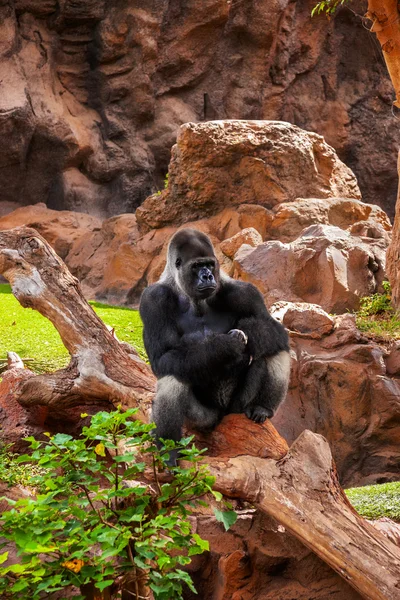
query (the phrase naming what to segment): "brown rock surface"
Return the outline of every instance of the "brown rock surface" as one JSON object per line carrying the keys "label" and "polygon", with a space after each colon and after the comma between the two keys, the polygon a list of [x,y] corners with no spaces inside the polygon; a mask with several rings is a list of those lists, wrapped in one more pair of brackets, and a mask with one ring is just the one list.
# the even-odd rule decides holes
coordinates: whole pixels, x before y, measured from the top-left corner
{"label": "brown rock surface", "polygon": [[[125,214],[102,221],[96,217],[68,211],[53,211],[40,203],[34,206],[24,207],[0,218],[0,231],[24,224],[37,229],[65,261],[71,271],[80,281],[86,297],[114,303],[137,303],[144,287],[158,279],[165,265],[167,244],[177,227],[166,227],[141,234],[138,229],[135,214]],[[282,235],[283,240],[287,239],[289,231],[301,227],[301,222],[289,219],[286,224],[280,217],[264,207],[250,204],[244,204],[236,208],[225,208],[214,216],[184,224],[203,231],[210,236],[216,248],[217,255],[225,271],[231,276],[234,270],[232,260],[223,253],[223,247],[231,255],[243,241],[248,243],[250,238],[244,237],[250,228],[252,244],[257,244],[264,239],[270,239],[271,235]],[[360,242],[360,248],[369,248],[367,256],[377,255],[379,264],[389,239],[388,224],[384,214],[378,207],[364,204],[352,199],[303,199],[293,202],[295,215],[308,214],[324,222],[331,201],[336,221],[345,227],[352,221],[349,231],[335,234],[340,239],[330,242],[331,234],[324,233],[327,254],[344,239],[343,253],[349,242],[354,246]],[[265,281],[272,281],[273,285],[284,283],[288,273],[283,271],[283,277],[274,278],[272,274],[276,268],[256,262],[261,275],[260,282],[250,275],[257,285],[265,286]],[[359,263],[355,260],[350,261],[346,259],[346,268],[354,280],[361,278],[364,283],[359,290],[374,289],[364,285],[369,276],[369,268],[359,271]],[[284,289],[281,294],[278,290],[270,300],[304,300],[321,303],[320,296],[313,298],[290,295]],[[278,244],[278,269],[283,268],[281,264],[288,247]],[[297,247],[315,243],[299,239],[293,245]],[[251,248],[243,246],[239,259],[251,252]],[[381,281],[381,268],[373,273],[374,281]],[[355,251],[358,255],[367,257],[363,250]],[[328,283],[326,279],[323,286],[324,294]],[[317,203],[323,210],[314,210]],[[305,278],[302,274],[299,281],[301,285]],[[258,246],[258,250],[265,248],[264,244]],[[354,305],[354,297],[351,301],[349,308]],[[373,261],[370,268],[377,268]],[[270,242],[271,248],[278,242]],[[367,219],[354,222],[356,218]]]}
{"label": "brown rock surface", "polygon": [[271,307],[270,311],[274,318],[278,320],[284,324],[286,328],[292,331],[307,335],[315,339],[321,339],[324,335],[328,335],[332,332],[334,325],[334,319],[330,316],[319,306],[314,304],[285,302],[281,301],[276,303]]}
{"label": "brown rock surface", "polygon": [[213,517],[197,517],[196,530],[202,537],[209,540],[211,551],[208,555],[201,556],[188,567],[198,591],[198,596],[185,591],[185,600],[194,600],[199,597],[203,600],[309,600],[361,600],[361,596],[354,590],[339,576],[273,519],[254,511],[249,510],[241,513],[236,524],[226,533],[223,528]]}
{"label": "brown rock surface", "polygon": [[56,3],[52,0],[2,2],[0,8],[0,79],[3,87],[0,102],[0,202],[24,204],[43,202],[53,208],[70,208],[105,216],[132,210],[162,184],[178,127],[184,122],[217,119],[274,119],[287,121],[323,135],[357,174],[365,200],[380,204],[392,214],[397,185],[395,155],[400,138],[391,113],[393,91],[383,61],[379,59],[373,38],[363,25],[364,5],[358,0],[329,21],[323,16],[311,19],[312,1],[260,0],[257,5],[247,2],[176,0],[140,0]]}
{"label": "brown rock surface", "polygon": [[180,128],[176,144],[173,148],[169,171],[169,187],[160,194],[151,196],[135,211],[139,226],[143,230],[162,227],[168,224],[181,224],[197,218],[214,215],[225,207],[233,207],[242,204],[256,204],[271,208],[283,202],[293,201],[298,196],[326,198],[332,196],[342,196],[359,199],[360,193],[355,176],[338,158],[334,150],[317,134],[307,132],[289,123],[269,121],[213,121],[205,123],[188,123]]}
{"label": "brown rock surface", "polygon": [[35,229],[47,240],[62,259],[66,258],[74,245],[82,239],[86,239],[100,230],[102,224],[101,220],[93,216],[69,211],[58,211],[48,209],[44,203],[39,203],[34,205],[20,208],[0,218],[0,230],[11,229],[15,227],[26,225]]}
{"label": "brown rock surface", "polygon": [[400,379],[389,374],[385,361],[387,353],[385,349],[367,339],[356,329],[354,315],[341,315],[334,318],[334,332],[317,341],[308,336],[291,333],[292,361],[292,377],[287,399],[281,406],[273,420],[274,425],[290,445],[304,429],[308,429],[321,434],[329,441],[338,470],[341,484],[346,487],[386,481],[397,480],[400,467],[399,438],[400,424]]}
{"label": "brown rock surface", "polygon": [[233,259],[238,249],[244,244],[255,247],[263,242],[261,235],[253,228],[246,228],[241,231],[230,238],[221,242],[220,247],[221,250],[228,258]]}
{"label": "brown rock surface", "polygon": [[[317,223],[337,226],[343,229],[350,229],[351,232],[364,237],[385,237],[382,231],[391,231],[391,225],[386,213],[376,205],[369,205],[355,199],[345,198],[329,198],[325,199],[307,198],[297,198],[294,202],[279,204],[274,210],[274,214],[268,232],[269,239],[278,239],[284,242],[290,242],[297,238],[305,228]],[[373,227],[380,233],[373,233]],[[359,225],[364,222],[364,226]]]}
{"label": "brown rock surface", "polygon": [[374,293],[379,287],[384,277],[385,254],[387,246],[387,239],[359,238],[337,227],[324,225],[313,225],[302,232],[301,236],[291,243],[286,244],[276,241],[265,242],[254,249],[244,245],[236,254],[234,262],[234,277],[251,282],[259,288],[269,306],[279,300],[319,304],[325,311],[341,313],[358,308],[360,297]]}

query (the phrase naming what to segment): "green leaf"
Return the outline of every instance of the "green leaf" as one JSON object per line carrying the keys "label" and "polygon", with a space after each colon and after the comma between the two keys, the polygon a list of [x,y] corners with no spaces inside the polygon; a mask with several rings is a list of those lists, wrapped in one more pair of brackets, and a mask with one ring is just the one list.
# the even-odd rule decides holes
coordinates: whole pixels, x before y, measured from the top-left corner
{"label": "green leaf", "polygon": [[219,510],[219,509],[214,508],[214,513],[217,520],[217,521],[222,522],[226,531],[228,531],[229,530],[231,526],[235,524],[237,519],[237,515],[235,511],[228,511],[224,512]]}
{"label": "green leaf", "polygon": [[195,533],[192,537],[195,542],[195,545],[189,547],[189,551],[188,552],[189,556],[198,555],[196,554],[201,554],[205,551],[209,551],[209,543],[207,540],[203,540],[199,535]]}
{"label": "green leaf", "polygon": [[105,580],[97,582],[96,581],[95,587],[102,591],[107,587],[108,587],[114,583],[114,580],[112,579],[108,579],[110,580]]}
{"label": "green leaf", "polygon": [[9,553],[7,550],[6,552],[0,555],[0,564],[2,564],[8,559],[8,555]]}

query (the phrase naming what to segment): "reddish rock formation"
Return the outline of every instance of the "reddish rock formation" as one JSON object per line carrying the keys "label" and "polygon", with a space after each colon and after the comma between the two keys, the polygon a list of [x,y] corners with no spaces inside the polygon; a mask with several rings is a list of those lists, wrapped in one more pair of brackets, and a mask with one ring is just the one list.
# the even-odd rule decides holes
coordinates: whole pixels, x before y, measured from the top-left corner
{"label": "reddish rock formation", "polygon": [[[290,242],[296,239],[304,229],[317,223],[336,226],[342,229],[350,229],[352,233],[365,237],[385,237],[382,231],[391,232],[391,224],[385,212],[377,206],[346,198],[328,198],[324,199],[308,198],[299,198],[289,203],[283,203],[275,207],[268,232],[268,239],[277,239],[283,242]],[[377,235],[372,229],[369,233],[366,227],[360,227],[359,223],[367,222],[371,226],[380,231]],[[353,229],[356,224],[359,229]],[[387,242],[390,236],[386,236]]]}
{"label": "reddish rock formation", "polygon": [[268,305],[281,300],[319,304],[328,312],[340,313],[358,309],[360,297],[372,294],[378,290],[385,275],[385,255],[388,242],[385,237],[380,239],[354,236],[349,232],[333,226],[321,225],[313,225],[303,231],[300,237],[288,245],[277,241],[266,242],[254,248],[243,245],[235,255],[233,270],[234,277],[253,283],[260,289]]}
{"label": "reddish rock formation", "polygon": [[[231,257],[236,255],[235,275],[253,281],[262,290],[270,304],[280,299],[321,303],[326,309],[340,311],[356,307],[360,294],[372,293],[382,280],[385,249],[388,243],[390,225],[384,213],[377,207],[363,204],[355,199],[303,199],[293,202],[293,211],[285,204],[286,219],[279,209],[276,214],[261,206],[244,204],[235,209],[227,208],[212,217],[185,223],[210,235],[224,270],[231,275],[235,272]],[[42,203],[31,207],[21,208],[0,219],[0,231],[24,224],[36,228],[55,249],[81,283],[85,296],[109,302],[136,304],[143,289],[158,279],[165,265],[167,244],[177,227],[167,227],[149,231],[143,235],[138,231],[135,214],[125,214],[102,222],[97,218],[70,212],[49,210]],[[334,228],[309,228],[308,233],[291,244],[282,245],[277,242],[258,243],[282,234],[282,240],[286,240],[301,228],[302,215],[306,215],[307,224],[311,214],[315,222],[325,223],[328,217],[343,227],[351,226],[349,231]],[[318,277],[302,271],[303,261],[310,267],[318,262]],[[293,270],[281,266],[289,254]],[[303,274],[296,280],[291,278],[299,269]],[[323,271],[320,262],[326,258],[326,263]],[[321,290],[313,285],[319,281]],[[278,278],[273,273],[282,270]],[[345,254],[350,251],[351,261]],[[252,254],[252,247],[259,244]],[[329,265],[338,267],[331,270]]]}
{"label": "reddish rock formation", "polygon": [[144,231],[170,224],[179,225],[197,218],[214,215],[225,207],[237,206],[241,204],[254,204],[272,208],[278,204],[295,200],[298,196],[323,198],[337,196],[360,199],[360,194],[354,174],[338,159],[335,151],[327,145],[321,136],[307,132],[287,123],[266,121],[213,121],[201,124],[189,123],[180,128],[177,143],[173,148],[169,171],[169,187],[159,195],[150,196],[136,211],[139,227]]}
{"label": "reddish rock formation", "polygon": [[331,333],[334,327],[334,319],[330,316],[318,305],[307,303],[295,303],[282,301],[274,304],[271,308],[271,312],[275,319],[283,323],[286,328],[292,331],[307,335],[315,339],[321,339],[323,336]]}
{"label": "reddish rock formation", "polygon": [[196,517],[196,531],[204,538],[210,541],[211,554],[197,557],[188,568],[198,592],[198,596],[185,592],[185,600],[256,600],[311,600],[362,600],[361,596],[331,569],[274,520],[252,510],[248,510],[240,515],[234,527],[226,533],[223,528],[213,517]]}
{"label": "reddish rock formation", "polygon": [[258,231],[253,228],[246,228],[241,231],[230,238],[221,242],[220,247],[221,250],[228,258],[233,259],[236,253],[243,244],[246,244],[252,247],[256,247],[263,242],[263,238],[261,236]]}
{"label": "reddish rock formation", "polygon": [[393,90],[374,40],[365,27],[361,16],[366,8],[358,1],[329,22],[324,16],[310,19],[314,0],[302,2],[262,0],[256,3],[219,0],[141,0],[81,2],[46,0],[22,1],[0,3],[0,79],[3,87],[0,102],[0,202],[7,203],[7,210],[17,205],[44,202],[51,208],[78,210],[104,216],[131,211],[163,183],[178,126],[185,122],[215,119],[280,119],[321,134],[357,174],[365,200],[383,205],[392,214],[397,183],[395,156],[400,137],[391,112]]}
{"label": "reddish rock formation", "polygon": [[[290,444],[306,428],[325,436],[329,442],[338,470],[341,483],[344,487],[361,485],[398,479],[400,466],[399,443],[400,412],[398,408],[400,400],[400,378],[390,374],[391,369],[386,365],[387,351],[376,343],[363,337],[356,327],[354,317],[350,314],[333,317],[334,329],[321,339],[313,335],[313,330],[319,334],[319,323],[314,319],[311,311],[306,311],[299,328],[294,320],[291,325],[292,365],[291,383],[287,398],[273,419],[273,424]],[[308,323],[308,333],[304,333],[304,322]]]}

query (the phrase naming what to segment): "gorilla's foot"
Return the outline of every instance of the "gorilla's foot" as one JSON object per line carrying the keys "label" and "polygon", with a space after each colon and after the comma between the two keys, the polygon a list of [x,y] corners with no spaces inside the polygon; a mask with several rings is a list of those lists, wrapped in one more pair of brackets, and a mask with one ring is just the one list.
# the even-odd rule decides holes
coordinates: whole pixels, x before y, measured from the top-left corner
{"label": "gorilla's foot", "polygon": [[257,423],[264,423],[267,418],[270,419],[274,414],[272,410],[259,405],[254,405],[246,410],[245,413],[247,417]]}

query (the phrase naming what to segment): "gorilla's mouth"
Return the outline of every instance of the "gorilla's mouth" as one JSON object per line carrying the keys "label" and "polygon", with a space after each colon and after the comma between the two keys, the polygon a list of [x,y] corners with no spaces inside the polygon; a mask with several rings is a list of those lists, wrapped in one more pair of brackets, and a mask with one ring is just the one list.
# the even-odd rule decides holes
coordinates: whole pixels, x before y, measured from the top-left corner
{"label": "gorilla's mouth", "polygon": [[214,284],[210,285],[210,284],[202,286],[197,286],[197,292],[203,293],[215,291],[216,289],[216,285]]}

